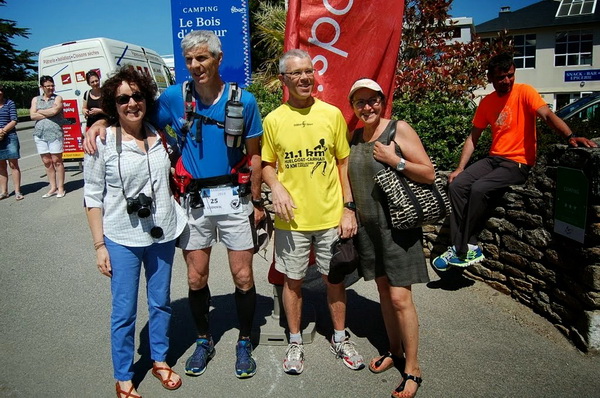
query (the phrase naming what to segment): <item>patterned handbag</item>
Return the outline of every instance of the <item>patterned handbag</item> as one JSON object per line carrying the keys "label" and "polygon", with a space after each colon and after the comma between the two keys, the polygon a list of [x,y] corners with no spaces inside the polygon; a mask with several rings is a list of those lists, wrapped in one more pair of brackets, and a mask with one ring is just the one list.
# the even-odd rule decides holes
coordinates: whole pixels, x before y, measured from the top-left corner
{"label": "patterned handbag", "polygon": [[[415,182],[388,166],[378,172],[374,177],[376,183],[384,192],[387,198],[392,227],[398,229],[409,229],[436,222],[444,218],[451,213],[451,206],[434,162],[435,176],[434,184],[424,184]],[[387,141],[388,145],[394,138],[396,130],[396,122],[392,121]]]}

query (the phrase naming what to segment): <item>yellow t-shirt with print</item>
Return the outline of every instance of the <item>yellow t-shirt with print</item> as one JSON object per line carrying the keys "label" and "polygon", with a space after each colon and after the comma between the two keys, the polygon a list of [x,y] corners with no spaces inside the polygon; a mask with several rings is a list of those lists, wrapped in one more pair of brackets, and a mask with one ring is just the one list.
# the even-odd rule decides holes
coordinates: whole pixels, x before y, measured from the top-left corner
{"label": "yellow t-shirt with print", "polygon": [[296,206],[294,210],[294,219],[289,223],[276,216],[275,227],[283,230],[314,231],[332,228],[338,226],[343,212],[343,195],[336,160],[346,158],[351,152],[346,138],[347,126],[340,110],[334,106],[316,99],[312,107],[300,109],[284,104],[267,115],[263,121],[262,160],[266,162],[278,162],[277,173],[278,179],[290,194]]}

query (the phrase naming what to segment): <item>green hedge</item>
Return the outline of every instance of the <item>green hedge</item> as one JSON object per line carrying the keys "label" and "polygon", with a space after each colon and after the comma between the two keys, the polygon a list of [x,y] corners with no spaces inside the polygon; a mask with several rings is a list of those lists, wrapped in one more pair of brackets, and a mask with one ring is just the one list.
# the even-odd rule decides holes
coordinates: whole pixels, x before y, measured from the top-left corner
{"label": "green hedge", "polygon": [[[469,100],[458,101],[445,99],[442,95],[432,94],[421,103],[408,102],[400,100],[394,100],[392,114],[394,119],[404,120],[410,124],[418,134],[430,158],[436,162],[439,170],[454,170],[459,160],[464,141],[470,132],[472,119],[475,107],[473,103]],[[487,155],[490,142],[490,136],[489,131],[485,131],[481,137],[471,161],[477,160]]]}
{"label": "green hedge", "polygon": [[272,92],[268,90],[262,84],[254,83],[247,87],[247,90],[253,94],[256,98],[260,113],[262,118],[282,104],[283,90],[280,88]]}
{"label": "green hedge", "polygon": [[37,81],[24,81],[20,82],[14,81],[2,81],[0,84],[5,88],[5,98],[12,99],[15,103],[17,108],[30,108],[32,98],[39,95],[39,85]]}

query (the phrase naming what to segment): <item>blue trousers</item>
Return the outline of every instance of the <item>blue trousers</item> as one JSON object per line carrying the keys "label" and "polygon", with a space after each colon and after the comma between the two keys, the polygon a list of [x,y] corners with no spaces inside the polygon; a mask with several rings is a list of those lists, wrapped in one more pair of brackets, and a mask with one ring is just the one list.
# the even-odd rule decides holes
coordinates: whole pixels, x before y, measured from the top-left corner
{"label": "blue trousers", "polygon": [[169,345],[168,333],[171,315],[170,294],[171,273],[175,250],[175,240],[165,243],[156,243],[146,247],[129,247],[118,244],[105,237],[105,242],[110,258],[112,268],[111,289],[112,294],[111,337],[112,358],[115,378],[121,382],[133,379],[133,368],[135,348],[135,325],[137,314],[137,302],[142,262],[144,264],[147,290],[147,295],[149,314],[149,338],[152,361],[165,361]]}

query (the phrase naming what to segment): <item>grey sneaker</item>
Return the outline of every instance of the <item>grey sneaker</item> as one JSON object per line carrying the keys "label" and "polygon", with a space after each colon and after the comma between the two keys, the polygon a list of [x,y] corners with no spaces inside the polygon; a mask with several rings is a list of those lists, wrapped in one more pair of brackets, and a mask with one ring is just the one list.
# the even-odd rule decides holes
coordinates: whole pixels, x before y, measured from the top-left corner
{"label": "grey sneaker", "polygon": [[346,338],[342,342],[336,343],[332,335],[331,341],[331,345],[330,349],[337,357],[342,359],[343,363],[349,368],[355,370],[359,370],[365,367],[364,360],[362,356],[358,353],[355,347],[355,342],[350,341],[348,332]]}
{"label": "grey sneaker", "polygon": [[296,375],[302,373],[303,369],[304,355],[304,351],[303,344],[290,343],[286,351],[286,355],[283,362],[283,369],[285,373]]}

